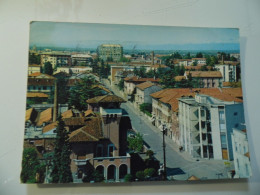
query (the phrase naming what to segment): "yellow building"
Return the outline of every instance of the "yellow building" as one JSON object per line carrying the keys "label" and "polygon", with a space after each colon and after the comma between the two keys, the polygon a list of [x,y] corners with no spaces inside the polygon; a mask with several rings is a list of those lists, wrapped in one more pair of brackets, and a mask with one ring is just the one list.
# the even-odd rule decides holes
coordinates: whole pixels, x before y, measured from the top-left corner
{"label": "yellow building", "polygon": [[105,61],[107,61],[108,58],[112,58],[114,62],[115,61],[119,61],[120,59],[123,55],[123,47],[121,45],[117,44],[103,44],[98,47],[98,56]]}
{"label": "yellow building", "polygon": [[40,72],[41,66],[36,64],[31,64],[33,65],[29,65],[28,68],[28,75],[38,72]]}

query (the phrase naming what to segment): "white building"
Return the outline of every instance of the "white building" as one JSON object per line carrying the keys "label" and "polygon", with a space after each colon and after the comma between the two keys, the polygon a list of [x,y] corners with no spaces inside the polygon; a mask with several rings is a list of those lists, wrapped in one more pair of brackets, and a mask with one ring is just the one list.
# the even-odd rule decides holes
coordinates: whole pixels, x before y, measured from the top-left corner
{"label": "white building", "polygon": [[73,54],[75,55],[71,55],[72,63],[73,66],[84,65],[90,65],[90,64],[92,60],[92,56],[87,54]]}
{"label": "white building", "polygon": [[206,65],[206,58],[192,58],[192,63],[193,65],[196,61],[197,63],[197,65]]}
{"label": "white building", "polygon": [[215,68],[219,70],[221,73],[223,78],[223,82],[235,82],[237,81],[236,74],[237,74],[236,71],[236,65],[224,64],[215,64]]}
{"label": "white building", "polygon": [[184,150],[188,151],[193,158],[210,158],[228,160],[233,160],[233,151],[231,138],[231,134],[234,128],[240,129],[244,128],[243,123],[245,122],[244,117],[243,103],[223,101],[220,100],[207,95],[196,94],[195,98],[191,97],[184,97],[179,99],[179,116],[180,138],[180,143]]}
{"label": "white building", "polygon": [[156,85],[153,83],[148,81],[137,85],[136,84],[136,88],[135,103],[135,107],[136,105],[139,109],[139,105],[144,104],[142,103],[147,103],[152,104],[152,97],[149,95],[156,92],[162,90],[162,88],[157,85]]}
{"label": "white building", "polygon": [[232,135],[233,151],[234,160],[235,170],[235,178],[249,178],[252,174],[252,172],[250,162],[250,158],[248,146],[248,141],[247,137],[246,130],[241,130],[234,128],[233,131]]}

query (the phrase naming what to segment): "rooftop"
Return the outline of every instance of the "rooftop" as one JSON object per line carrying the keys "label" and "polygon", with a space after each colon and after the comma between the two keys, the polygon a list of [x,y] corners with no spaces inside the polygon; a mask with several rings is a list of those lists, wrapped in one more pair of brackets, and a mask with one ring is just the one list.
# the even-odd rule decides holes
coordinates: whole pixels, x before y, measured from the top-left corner
{"label": "rooftop", "polygon": [[47,94],[43,93],[39,93],[27,92],[27,98],[34,98],[38,97],[43,98],[48,98],[49,96]]}
{"label": "rooftop", "polygon": [[125,100],[120,97],[119,97],[115,95],[105,95],[103,96],[98,96],[87,100],[86,102],[89,103],[103,103],[116,102],[121,103],[126,102]]}
{"label": "rooftop", "polygon": [[155,85],[155,84],[148,81],[147,81],[145,82],[144,82],[140,84],[136,85],[136,87],[142,90],[143,90],[150,87]]}
{"label": "rooftop", "polygon": [[188,75],[190,73],[192,77],[208,78],[222,78],[222,75],[220,71],[191,71],[187,72],[186,70],[185,75]]}
{"label": "rooftop", "polygon": [[154,79],[156,78],[142,78],[135,76],[131,77],[128,77],[124,78],[124,81],[131,82],[144,82],[149,81],[154,82],[158,82],[161,80],[158,78]]}

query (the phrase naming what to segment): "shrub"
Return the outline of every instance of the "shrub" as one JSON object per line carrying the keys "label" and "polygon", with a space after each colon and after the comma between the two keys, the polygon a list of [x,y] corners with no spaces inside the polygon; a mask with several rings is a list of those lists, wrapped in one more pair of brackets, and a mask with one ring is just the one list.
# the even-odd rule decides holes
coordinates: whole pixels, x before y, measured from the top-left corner
{"label": "shrub", "polygon": [[130,182],[133,181],[133,176],[130,174],[126,174],[124,178],[125,183],[126,182]]}
{"label": "shrub", "polygon": [[154,176],[155,172],[155,169],[153,168],[148,168],[144,170],[144,174],[146,178],[148,178]]}
{"label": "shrub", "polygon": [[144,171],[139,171],[136,173],[136,177],[139,181],[143,181],[145,178],[145,176]]}

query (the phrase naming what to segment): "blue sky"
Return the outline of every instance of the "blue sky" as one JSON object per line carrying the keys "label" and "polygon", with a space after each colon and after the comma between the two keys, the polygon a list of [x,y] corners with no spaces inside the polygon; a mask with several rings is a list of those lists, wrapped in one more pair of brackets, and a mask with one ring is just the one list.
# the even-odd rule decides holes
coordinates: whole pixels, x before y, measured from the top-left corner
{"label": "blue sky", "polygon": [[217,50],[221,49],[224,50],[235,49],[239,50],[239,33],[238,29],[230,28],[203,28],[181,27],[157,26],[122,25],[110,24],[75,23],[40,22],[32,22],[30,28],[30,46],[36,45],[37,46],[41,46],[83,48],[95,48],[99,45],[105,43],[121,44],[126,49],[131,49],[135,46],[138,49],[157,49],[161,50],[165,49],[169,50],[184,49],[192,49],[196,48],[201,49]]}

